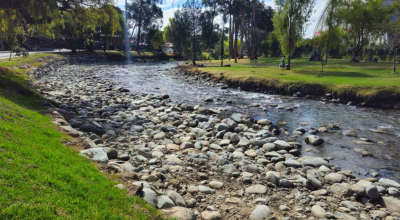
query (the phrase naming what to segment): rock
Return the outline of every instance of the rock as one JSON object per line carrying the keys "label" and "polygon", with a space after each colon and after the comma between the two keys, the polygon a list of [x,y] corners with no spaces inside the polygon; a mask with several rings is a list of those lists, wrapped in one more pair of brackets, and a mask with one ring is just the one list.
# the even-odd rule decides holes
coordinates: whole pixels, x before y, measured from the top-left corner
{"label": "rock", "polygon": [[284,150],[288,151],[294,148],[292,147],[286,142],[281,140],[278,140],[274,142],[275,146],[276,146],[277,150]]}
{"label": "rock", "polygon": [[272,122],[267,119],[261,119],[257,121],[258,124],[263,125],[270,125]]}
{"label": "rock", "polygon": [[313,186],[317,188],[321,188],[324,182],[323,179],[318,171],[314,169],[310,169],[308,170],[307,171],[307,178],[312,186]]}
{"label": "rock", "polygon": [[311,144],[315,146],[318,146],[324,143],[324,140],[318,136],[314,135],[310,135],[305,138],[306,143]]}
{"label": "rock", "polygon": [[203,185],[199,185],[198,188],[200,193],[201,192],[205,194],[215,194],[215,190],[212,189],[208,187]]}
{"label": "rock", "polygon": [[163,195],[159,197],[158,198],[157,208],[162,209],[174,207],[175,206],[174,202],[167,196]]}
{"label": "rock", "polygon": [[314,205],[313,207],[312,205],[311,212],[316,218],[322,219],[320,218],[325,218],[326,216],[326,212],[322,207],[318,205]]}
{"label": "rock", "polygon": [[352,194],[351,188],[349,184],[347,183],[336,183],[331,186],[330,187],[330,191],[335,194],[339,196],[351,196]]}
{"label": "rock", "polygon": [[231,174],[235,172],[237,172],[236,166],[232,164],[228,164],[230,165],[225,165],[221,167],[220,171],[225,174]]}
{"label": "rock", "polygon": [[219,145],[215,144],[211,144],[210,147],[210,149],[217,150],[223,150],[223,148]]}
{"label": "rock", "polygon": [[220,212],[218,211],[205,211],[201,213],[202,220],[221,220],[222,218],[222,216]]}
{"label": "rock", "polygon": [[363,196],[364,196],[366,192],[365,191],[365,187],[361,185],[356,184],[352,184],[351,186],[351,190],[356,193],[358,194],[356,195]]}
{"label": "rock", "polygon": [[271,212],[268,206],[266,205],[257,205],[255,209],[253,211],[250,216],[250,219],[257,220],[263,219],[267,219],[271,214]]}
{"label": "rock", "polygon": [[[396,197],[400,196],[400,191],[398,189],[391,187],[389,187],[388,190],[388,194]],[[399,211],[400,213],[400,210]]]}
{"label": "rock", "polygon": [[191,186],[186,190],[190,193],[192,194],[196,194],[200,191],[199,190],[197,186]]}
{"label": "rock", "polygon": [[217,131],[228,131],[229,130],[229,126],[226,124],[220,123],[216,125],[215,128]]}
{"label": "rock", "polygon": [[328,193],[328,191],[324,189],[320,189],[322,190],[317,190],[312,192],[311,194],[317,196],[326,196]]}
{"label": "rock", "polygon": [[357,211],[358,209],[358,208],[353,202],[349,201],[343,201],[339,204],[342,204],[340,205],[351,210],[352,211]]}
{"label": "rock", "polygon": [[80,151],[80,154],[83,155],[88,158],[94,161],[96,161],[106,163],[108,160],[109,159],[106,152],[103,148],[99,147],[100,148],[92,148]]}
{"label": "rock", "polygon": [[289,207],[286,205],[280,205],[279,208],[281,211],[287,211],[291,210],[290,207]]}
{"label": "rock", "polygon": [[158,198],[156,194],[153,190],[146,188],[143,189],[144,195],[143,199],[147,201],[147,202],[155,207],[157,206],[158,202]]}
{"label": "rock", "polygon": [[156,133],[158,134],[154,135],[153,139],[155,140],[164,139],[166,135],[164,132],[159,132],[161,133]]}
{"label": "rock", "polygon": [[174,218],[180,220],[196,220],[196,217],[194,211],[190,209],[182,207],[177,206],[169,209],[162,209],[163,217],[168,218]]}
{"label": "rock", "polygon": [[316,157],[311,160],[311,161],[314,165],[315,167],[319,167],[323,166],[330,167],[330,165],[328,161],[321,157]]}
{"label": "rock", "polygon": [[266,181],[272,183],[277,186],[279,185],[280,174],[278,172],[272,171],[268,171],[266,174]]}
{"label": "rock", "polygon": [[382,178],[379,180],[379,184],[387,188],[390,187],[395,187],[400,188],[400,184],[397,182],[396,181],[384,178]]}
{"label": "rock", "polygon": [[167,196],[178,206],[186,207],[186,204],[182,196],[178,193],[174,191],[170,190],[169,190],[164,194]]}
{"label": "rock", "polygon": [[267,152],[276,151],[276,145],[272,143],[267,143],[263,145],[262,149]]}
{"label": "rock", "polygon": [[251,186],[247,188],[246,187],[245,193],[248,194],[266,194],[267,192],[267,187],[263,185],[258,184],[256,185]]}
{"label": "rock", "polygon": [[343,182],[341,181],[345,178],[344,177],[342,174],[334,173],[329,173],[331,174],[327,174],[324,178],[326,182],[337,183]]}
{"label": "rock", "polygon": [[285,179],[281,179],[279,182],[279,185],[282,187],[289,188],[294,187],[294,184],[290,181]]}
{"label": "rock", "polygon": [[208,185],[211,187],[209,188],[216,189],[221,189],[224,185],[224,183],[219,181],[211,181]]}
{"label": "rock", "polygon": [[110,148],[104,148],[105,152],[106,151],[108,159],[117,159],[118,155],[118,151],[116,149]]}
{"label": "rock", "polygon": [[180,147],[181,150],[189,149],[190,148],[194,148],[194,145],[191,143],[187,142],[183,142]]}
{"label": "rock", "polygon": [[399,212],[400,208],[400,199],[395,198],[391,197],[381,197],[381,200],[380,198],[379,203],[389,211],[392,212]]}
{"label": "rock", "polygon": [[289,167],[300,168],[303,166],[296,160],[292,159],[293,160],[287,160],[284,162],[285,166]]}
{"label": "rock", "polygon": [[249,139],[242,137],[244,138],[240,138],[240,140],[237,146],[240,147],[246,147],[250,145],[251,144],[250,140],[247,140]]}
{"label": "rock", "polygon": [[355,131],[351,130],[345,130],[343,133],[344,136],[355,137],[357,137],[357,135]]}
{"label": "rock", "polygon": [[370,199],[375,200],[379,198],[379,194],[378,190],[376,186],[371,184],[371,185],[366,186],[365,189],[366,194]]}
{"label": "rock", "polygon": [[175,144],[168,144],[167,147],[167,149],[171,150],[178,151],[180,150],[180,146]]}

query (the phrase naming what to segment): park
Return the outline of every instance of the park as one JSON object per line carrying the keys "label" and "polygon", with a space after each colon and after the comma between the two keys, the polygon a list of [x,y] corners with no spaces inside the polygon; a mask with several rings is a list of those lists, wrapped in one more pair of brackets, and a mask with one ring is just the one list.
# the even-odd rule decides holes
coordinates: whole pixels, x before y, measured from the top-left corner
{"label": "park", "polygon": [[397,69],[400,40],[399,0],[273,0],[185,0],[173,1],[147,0],[0,0],[0,219],[167,219],[190,220],[255,219],[400,219],[400,79]]}

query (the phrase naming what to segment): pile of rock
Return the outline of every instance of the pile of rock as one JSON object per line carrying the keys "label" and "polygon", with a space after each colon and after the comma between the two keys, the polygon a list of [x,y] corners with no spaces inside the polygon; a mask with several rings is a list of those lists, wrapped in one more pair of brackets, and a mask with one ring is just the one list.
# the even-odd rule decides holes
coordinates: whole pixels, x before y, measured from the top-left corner
{"label": "pile of rock", "polygon": [[[392,180],[371,178],[358,179],[349,171],[343,171],[329,163],[328,158],[300,156],[302,145],[286,135],[281,135],[285,128],[266,119],[255,121],[243,114],[236,113],[224,118],[218,109],[208,109],[199,105],[173,104],[167,95],[137,94],[130,94],[128,89],[115,86],[112,82],[99,78],[95,74],[97,67],[74,65],[67,65],[54,69],[49,66],[31,73],[41,93],[45,97],[60,103],[59,108],[55,108],[53,114],[54,122],[71,135],[85,140],[86,149],[80,153],[93,160],[103,163],[105,171],[118,173],[127,178],[123,179],[123,184],[116,186],[133,191],[144,182],[144,200],[161,209],[166,217],[175,217],[179,219],[297,219],[400,219],[400,184]],[[294,135],[305,139],[308,144],[316,146],[324,144],[324,140],[316,135],[317,130],[309,131],[310,135],[303,137],[306,132],[302,127],[293,131]]]}

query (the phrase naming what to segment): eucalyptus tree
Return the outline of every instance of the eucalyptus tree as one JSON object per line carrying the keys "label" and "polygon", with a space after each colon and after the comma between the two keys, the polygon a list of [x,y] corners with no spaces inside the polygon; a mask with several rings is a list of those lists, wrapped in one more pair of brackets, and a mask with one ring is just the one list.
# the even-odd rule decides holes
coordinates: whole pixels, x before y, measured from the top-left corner
{"label": "eucalyptus tree", "polygon": [[290,70],[290,60],[295,50],[295,45],[297,41],[301,38],[304,32],[304,26],[308,21],[312,13],[315,2],[315,0],[275,0],[276,6],[276,11],[273,19],[274,29],[279,40],[281,47],[282,52],[288,57],[288,64],[287,69]]}
{"label": "eucalyptus tree", "polygon": [[132,0],[128,7],[128,18],[134,22],[134,30],[136,26],[138,28],[136,38],[136,50],[140,50],[140,43],[143,41],[142,36],[142,31],[147,32],[151,29],[156,29],[160,28],[162,23],[163,13],[162,9],[157,5],[163,2],[160,0]]}

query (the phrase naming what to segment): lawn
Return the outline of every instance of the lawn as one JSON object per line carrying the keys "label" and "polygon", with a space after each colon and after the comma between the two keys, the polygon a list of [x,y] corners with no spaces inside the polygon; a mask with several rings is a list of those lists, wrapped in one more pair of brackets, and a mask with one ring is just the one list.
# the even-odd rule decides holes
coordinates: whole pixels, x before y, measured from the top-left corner
{"label": "lawn", "polygon": [[365,86],[369,87],[374,86],[400,86],[400,76],[397,74],[392,74],[393,62],[365,63],[366,62],[352,63],[348,60],[338,59],[330,59],[324,69],[320,77],[317,77],[321,70],[321,62],[311,62],[304,58],[300,58],[291,60],[291,70],[282,70],[278,67],[280,63],[281,58],[260,58],[255,62],[251,62],[246,59],[242,59],[235,63],[232,61],[224,60],[224,65],[229,63],[232,67],[220,67],[220,60],[216,60],[211,62],[197,62],[200,64],[204,64],[206,68],[201,68],[202,71],[213,73],[224,73],[225,77],[243,80],[251,78],[256,79],[258,78],[279,79],[291,81],[302,81],[320,83],[324,83],[345,86]]}
{"label": "lawn", "polygon": [[74,142],[71,138],[58,131],[50,118],[38,103],[44,100],[26,85],[27,77],[22,73],[17,73],[3,67],[6,66],[12,68],[28,62],[33,66],[39,64],[36,60],[49,55],[41,54],[36,57],[32,56],[28,58],[12,58],[13,65],[7,60],[0,60],[0,211],[0,219],[159,219],[159,212],[140,198],[127,196],[126,191],[112,187],[117,184],[112,176],[106,176],[99,171],[96,165],[78,154],[79,146],[64,146],[65,141]]}

